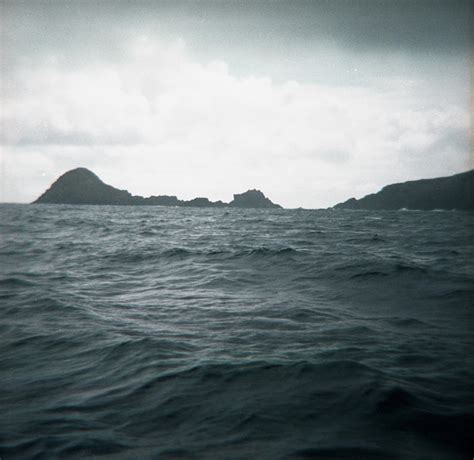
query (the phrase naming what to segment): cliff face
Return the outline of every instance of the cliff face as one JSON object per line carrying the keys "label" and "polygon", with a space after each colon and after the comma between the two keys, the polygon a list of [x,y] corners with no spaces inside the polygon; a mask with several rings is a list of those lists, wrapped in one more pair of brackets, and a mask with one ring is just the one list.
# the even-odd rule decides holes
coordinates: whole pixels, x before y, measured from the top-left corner
{"label": "cliff face", "polygon": [[441,209],[448,210],[454,209],[461,210],[474,210],[474,170],[447,177],[420,180],[394,184],[384,187],[380,192],[368,195],[358,200],[352,198],[335,206],[336,209],[396,210],[400,209],[425,210]]}
{"label": "cliff face", "polygon": [[127,191],[117,189],[104,183],[93,173],[85,168],[76,168],[60,176],[34,203],[57,204],[116,205],[150,205],[196,207],[224,207],[228,206],[246,208],[279,208],[280,206],[273,203],[259,191],[255,190],[249,191],[242,194],[234,195],[234,200],[229,204],[219,201],[213,202],[206,198],[197,198],[187,201],[180,200],[175,196],[151,196],[147,198],[132,195]]}

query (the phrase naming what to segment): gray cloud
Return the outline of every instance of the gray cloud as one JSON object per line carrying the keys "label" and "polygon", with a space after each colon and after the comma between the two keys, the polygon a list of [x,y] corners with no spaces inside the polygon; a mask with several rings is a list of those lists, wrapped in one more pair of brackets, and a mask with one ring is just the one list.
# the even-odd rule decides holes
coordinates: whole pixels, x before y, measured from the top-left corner
{"label": "gray cloud", "polygon": [[[348,0],[236,1],[136,1],[104,0],[100,2],[92,1],[61,1],[51,2],[3,1],[3,10],[9,20],[20,21],[26,29],[35,24],[42,25],[46,24],[53,25],[56,30],[67,32],[69,26],[92,30],[116,22],[123,27],[129,24],[145,27],[152,25],[167,29],[171,20],[174,27],[184,25],[190,29],[214,30],[225,29],[231,36],[235,34],[243,36],[249,33],[254,37],[291,35],[296,39],[323,36],[330,40],[337,39],[350,45],[356,38],[359,43],[366,42],[369,47],[388,46],[392,47],[416,46],[434,49],[448,49],[466,45],[463,41],[469,36],[470,2],[466,0]],[[64,37],[67,41],[72,37]]]}
{"label": "gray cloud", "polygon": [[31,65],[50,56],[71,69],[108,62],[113,65],[127,59],[120,44],[141,34],[172,40],[182,37],[200,60],[224,59],[235,75],[270,75],[275,80],[317,81],[331,85],[368,85],[375,78],[401,76],[415,78],[428,76],[437,84],[445,83],[447,68],[451,75],[449,82],[451,88],[443,91],[453,93],[467,81],[468,70],[471,6],[469,0],[373,0],[211,1],[128,1],[124,0],[31,2],[0,0],[2,11],[2,77],[6,79],[24,64]]}
{"label": "gray cloud", "polygon": [[16,46],[30,54],[57,49],[65,49],[100,53],[105,49],[112,60],[116,52],[116,39],[125,35],[131,30],[147,33],[170,34],[179,33],[204,48],[219,47],[273,52],[276,46],[282,51],[297,48],[313,48],[323,43],[352,51],[364,51],[442,54],[465,53],[469,50],[471,3],[467,0],[355,0],[231,1],[133,1],[87,1],[31,2],[2,0],[1,5],[3,15],[2,28],[3,37],[10,46]]}

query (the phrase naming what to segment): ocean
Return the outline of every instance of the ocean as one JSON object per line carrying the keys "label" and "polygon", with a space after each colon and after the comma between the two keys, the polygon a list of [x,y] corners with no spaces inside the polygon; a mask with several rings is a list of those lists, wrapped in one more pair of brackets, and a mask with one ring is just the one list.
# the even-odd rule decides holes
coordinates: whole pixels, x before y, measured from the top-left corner
{"label": "ocean", "polygon": [[71,458],[156,459],[470,459],[474,456],[474,213],[458,212],[211,209],[151,207],[0,205],[0,456],[2,460]]}

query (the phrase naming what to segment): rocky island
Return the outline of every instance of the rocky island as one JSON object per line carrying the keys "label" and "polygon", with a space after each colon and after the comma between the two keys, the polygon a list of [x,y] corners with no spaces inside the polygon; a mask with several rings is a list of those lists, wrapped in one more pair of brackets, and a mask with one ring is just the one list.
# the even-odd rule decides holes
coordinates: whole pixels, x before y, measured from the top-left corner
{"label": "rocky island", "polygon": [[260,190],[250,190],[244,193],[234,195],[234,199],[229,204],[219,201],[213,202],[206,198],[199,197],[188,201],[180,200],[175,196],[162,195],[158,196],[143,197],[134,195],[125,190],[121,190],[104,183],[97,175],[85,168],[77,168],[67,172],[58,178],[34,203],[39,204],[108,205],[149,205],[195,207],[224,207],[247,208],[281,208],[281,206],[272,202]]}
{"label": "rocky island", "polygon": [[397,210],[401,209],[420,210],[474,210],[474,170],[446,177],[418,180],[388,185],[377,193],[368,195],[358,200],[352,198],[333,207],[336,209],[371,210]]}

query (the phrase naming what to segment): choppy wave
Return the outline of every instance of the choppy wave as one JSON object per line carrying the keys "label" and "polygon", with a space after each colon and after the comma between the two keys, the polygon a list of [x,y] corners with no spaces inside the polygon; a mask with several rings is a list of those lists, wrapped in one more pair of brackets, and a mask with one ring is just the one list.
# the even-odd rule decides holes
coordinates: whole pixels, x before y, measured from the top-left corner
{"label": "choppy wave", "polygon": [[474,451],[473,330],[473,215],[468,213],[301,211],[279,210],[259,211],[245,210],[1,205],[0,234],[0,376],[1,380],[0,457],[5,458],[153,458],[372,459],[471,458]]}

